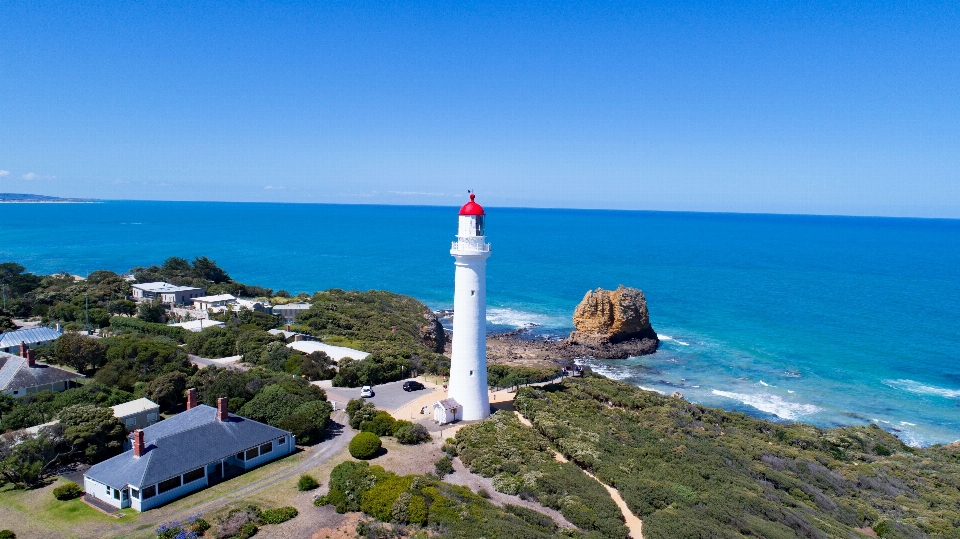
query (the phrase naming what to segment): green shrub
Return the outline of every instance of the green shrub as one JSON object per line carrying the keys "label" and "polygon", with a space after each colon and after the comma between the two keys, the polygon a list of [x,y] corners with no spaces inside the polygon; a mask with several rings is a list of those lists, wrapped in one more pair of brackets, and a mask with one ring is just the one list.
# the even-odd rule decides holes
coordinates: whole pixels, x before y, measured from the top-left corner
{"label": "green shrub", "polygon": [[260,522],[264,524],[279,524],[295,517],[298,515],[298,510],[291,506],[280,507],[280,508],[264,510],[260,516]]}
{"label": "green shrub", "polygon": [[16,535],[13,531],[9,530],[0,530],[0,539],[16,539]]}
{"label": "green shrub", "polygon": [[373,487],[365,491],[361,497],[360,509],[365,513],[375,517],[379,520],[387,522],[391,520],[393,508],[399,497],[403,492],[410,488],[413,478],[396,476],[392,473],[379,479]]}
{"label": "green shrub", "polygon": [[319,487],[319,483],[310,475],[305,474],[300,476],[297,486],[299,491],[307,491],[315,489]]}
{"label": "green shrub", "polygon": [[444,443],[441,448],[441,451],[452,457],[457,456],[457,450],[456,445],[449,443]]}
{"label": "green shrub", "polygon": [[423,526],[427,524],[428,518],[428,509],[426,501],[424,497],[420,495],[413,495],[411,499],[408,507],[409,523]]}
{"label": "green shrub", "polygon": [[372,458],[377,455],[382,446],[381,438],[372,432],[361,432],[352,439],[349,445],[349,452],[355,458],[365,460]]}
{"label": "green shrub", "polygon": [[147,322],[137,318],[115,316],[110,319],[110,326],[115,330],[154,335],[166,337],[173,339],[182,344],[189,332],[180,327],[167,325],[159,323]]}
{"label": "green shrub", "polygon": [[64,501],[74,499],[80,497],[83,493],[82,487],[76,483],[69,482],[65,484],[57,487],[53,491],[54,496],[58,500]]}
{"label": "green shrub", "polygon": [[435,463],[435,471],[438,477],[442,478],[447,475],[453,472],[453,468],[452,463],[450,457],[445,455],[441,458]]}
{"label": "green shrub", "polygon": [[404,421],[397,421],[393,434],[400,444],[409,445],[414,445],[423,443],[431,439],[429,432],[423,425],[403,420]]}
{"label": "green shrub", "polygon": [[383,411],[377,411],[372,419],[363,421],[360,425],[360,431],[371,432],[379,436],[389,436],[394,434],[395,425],[397,421],[387,412]]}

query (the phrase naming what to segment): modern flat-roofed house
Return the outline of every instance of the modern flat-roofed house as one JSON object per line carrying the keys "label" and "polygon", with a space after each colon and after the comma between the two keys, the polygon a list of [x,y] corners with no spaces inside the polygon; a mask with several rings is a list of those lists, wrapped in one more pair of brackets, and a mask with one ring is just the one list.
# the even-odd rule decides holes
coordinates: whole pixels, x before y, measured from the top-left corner
{"label": "modern flat-roofed house", "polygon": [[295,448],[295,438],[290,432],[228,413],[226,398],[220,398],[216,408],[202,404],[141,430],[134,431],[132,449],[95,465],[84,474],[84,489],[87,495],[115,507],[145,511],[293,452]]}
{"label": "modern flat-roofed house", "polygon": [[230,294],[220,294],[218,295],[197,297],[190,299],[193,304],[193,308],[199,310],[218,309],[237,303],[237,298]]}
{"label": "modern flat-roofed house", "polygon": [[114,413],[114,416],[118,418],[128,431],[132,431],[145,428],[156,423],[159,419],[159,405],[146,398],[141,398],[136,400],[116,405],[111,407]]}
{"label": "modern flat-roofed house", "polygon": [[263,302],[255,300],[237,298],[236,303],[238,307],[247,309],[254,312],[259,312],[272,313],[272,306],[267,302]]}
{"label": "modern flat-roofed house", "polygon": [[135,301],[146,301],[158,299],[163,303],[176,306],[181,306],[190,304],[192,299],[203,296],[206,290],[202,288],[183,286],[179,286],[164,282],[153,282],[151,283],[140,283],[132,284],[132,296]]}
{"label": "modern flat-roofed house", "polygon": [[294,323],[298,313],[308,310],[312,305],[308,303],[290,303],[288,304],[276,305],[272,307],[272,314],[279,315],[283,317],[286,323]]}
{"label": "modern flat-roofed house", "polygon": [[26,328],[5,332],[0,335],[0,352],[4,352],[12,354],[19,351],[21,343],[32,349],[38,346],[49,344],[61,336],[63,332],[43,326]]}
{"label": "modern flat-roofed house", "polygon": [[34,350],[28,349],[24,343],[21,348],[21,356],[0,352],[0,392],[15,397],[20,397],[46,390],[57,392],[80,385],[79,381],[86,377],[81,374],[45,364],[37,363],[34,357]]}

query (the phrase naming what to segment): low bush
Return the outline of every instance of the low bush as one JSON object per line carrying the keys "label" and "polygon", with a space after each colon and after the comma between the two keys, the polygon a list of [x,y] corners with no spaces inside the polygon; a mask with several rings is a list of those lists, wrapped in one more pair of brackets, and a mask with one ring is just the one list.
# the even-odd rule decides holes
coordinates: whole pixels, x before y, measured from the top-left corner
{"label": "low bush", "polygon": [[394,434],[394,429],[397,422],[388,412],[382,411],[377,411],[372,419],[361,422],[360,427],[360,431],[371,432],[379,436],[389,436]]}
{"label": "low bush", "polygon": [[305,474],[300,476],[297,485],[299,491],[307,491],[315,489],[319,487],[319,484],[316,479],[309,475]]}
{"label": "low bush", "polygon": [[241,509],[234,509],[229,512],[227,516],[220,519],[217,528],[216,539],[247,539],[256,534],[258,530],[257,523],[260,522],[262,511],[257,505],[249,505]]}
{"label": "low bush", "polygon": [[158,527],[155,531],[157,535],[157,539],[197,539],[203,535],[205,531],[210,528],[210,524],[198,514],[190,517],[184,522],[177,521],[167,522]]}
{"label": "low bush", "polygon": [[365,460],[372,458],[378,453],[382,446],[382,442],[379,436],[371,432],[361,432],[352,439],[349,445],[349,452],[355,458]]}
{"label": "low bush", "polygon": [[404,421],[398,421],[393,433],[399,444],[414,445],[423,443],[431,439],[429,432],[423,425],[403,420]]}
{"label": "low bush", "polygon": [[435,471],[438,477],[442,478],[447,475],[453,472],[453,468],[452,463],[450,457],[445,455],[441,458],[435,463]]}
{"label": "low bush", "polygon": [[70,482],[54,488],[53,493],[54,497],[58,500],[64,501],[74,499],[80,497],[83,493],[82,487],[76,483]]}
{"label": "low bush", "polygon": [[149,322],[136,318],[115,316],[110,319],[110,326],[115,330],[161,336],[173,339],[182,344],[189,332],[180,327],[174,326],[169,326],[165,324]]}
{"label": "low bush", "polygon": [[0,539],[16,539],[16,535],[13,531],[9,530],[0,530]]}
{"label": "low bush", "polygon": [[263,524],[279,524],[295,517],[298,515],[298,510],[291,506],[285,506],[280,508],[264,510],[260,516],[260,522]]}

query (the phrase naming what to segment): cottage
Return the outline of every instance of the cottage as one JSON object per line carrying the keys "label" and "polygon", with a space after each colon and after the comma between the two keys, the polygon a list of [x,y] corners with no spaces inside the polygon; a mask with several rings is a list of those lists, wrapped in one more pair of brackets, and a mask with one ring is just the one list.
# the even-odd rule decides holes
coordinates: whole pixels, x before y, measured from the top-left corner
{"label": "cottage", "polygon": [[14,397],[20,397],[46,390],[58,392],[80,385],[80,381],[85,377],[78,373],[36,362],[34,352],[23,343],[21,347],[21,357],[16,356],[0,351],[0,393],[10,395]]}
{"label": "cottage", "polygon": [[433,404],[433,410],[434,420],[441,425],[461,420],[462,418],[462,406],[453,398],[447,398]]}
{"label": "cottage", "polygon": [[222,310],[228,305],[236,304],[237,298],[231,294],[218,294],[218,295],[198,297],[191,299],[194,309],[205,311],[211,309],[218,310]]}
{"label": "cottage", "polygon": [[308,310],[312,305],[308,303],[288,303],[290,304],[276,305],[272,307],[272,314],[279,315],[284,318],[285,323],[294,323],[296,320],[296,315],[301,312]]}
{"label": "cottage", "polygon": [[12,354],[19,352],[21,343],[25,344],[28,348],[34,349],[38,346],[50,344],[62,335],[61,331],[42,326],[26,328],[5,332],[0,335],[0,352],[4,352]]}
{"label": "cottage", "polygon": [[114,416],[118,418],[128,431],[142,429],[154,424],[159,420],[159,405],[146,398],[142,398],[117,405],[111,407],[114,413]]}
{"label": "cottage", "polygon": [[245,308],[251,311],[255,312],[272,313],[272,306],[267,302],[263,302],[255,300],[237,298],[236,303],[240,308]]}
{"label": "cottage", "polygon": [[148,510],[291,453],[295,448],[295,438],[290,432],[228,413],[226,397],[218,399],[216,408],[205,405],[193,405],[188,393],[188,410],[133,433],[132,449],[93,466],[84,475],[84,489],[87,495],[118,508],[131,507],[138,511]]}
{"label": "cottage", "polygon": [[139,283],[131,285],[133,299],[136,301],[147,301],[158,299],[163,303],[174,306],[183,306],[190,303],[191,299],[200,297],[204,295],[205,289],[201,288],[184,286],[179,286],[163,282],[152,282],[150,283]]}

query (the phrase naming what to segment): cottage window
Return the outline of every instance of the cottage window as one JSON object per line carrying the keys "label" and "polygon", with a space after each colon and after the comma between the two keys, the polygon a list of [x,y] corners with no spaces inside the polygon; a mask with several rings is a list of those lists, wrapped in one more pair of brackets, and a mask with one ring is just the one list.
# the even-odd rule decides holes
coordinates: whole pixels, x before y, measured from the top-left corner
{"label": "cottage window", "polygon": [[260,449],[260,455],[263,455],[269,453],[273,450],[273,446],[272,442],[268,442],[268,443],[261,445],[259,449]]}
{"label": "cottage window", "polygon": [[204,477],[204,468],[199,468],[186,473],[183,476],[183,483],[186,484],[195,481]]}
{"label": "cottage window", "polygon": [[158,484],[158,493],[163,493],[172,490],[181,486],[181,476],[176,476],[176,477],[163,481]]}
{"label": "cottage window", "polygon": [[285,437],[281,437],[278,441],[278,445],[282,446],[283,445],[285,444]]}
{"label": "cottage window", "polygon": [[113,497],[118,500],[120,500],[120,490],[116,489],[114,489],[113,492]]}
{"label": "cottage window", "polygon": [[125,419],[125,423],[127,427],[135,426],[137,421],[135,417],[130,417]]}
{"label": "cottage window", "polygon": [[139,490],[135,488],[131,487],[130,489],[131,497],[135,499],[139,499]]}
{"label": "cottage window", "polygon": [[255,458],[259,455],[258,448],[254,447],[256,448],[249,449],[246,451],[245,456],[245,460],[249,460]]}
{"label": "cottage window", "polygon": [[156,494],[156,487],[154,484],[143,489],[143,499],[145,500],[154,497]]}
{"label": "cottage window", "polygon": [[156,422],[157,420],[157,413],[155,412],[151,412],[150,414],[149,412],[147,417],[149,422]]}
{"label": "cottage window", "polygon": [[105,489],[108,496],[112,494],[112,489],[110,486],[106,486]]}
{"label": "cottage window", "polygon": [[237,454],[236,457],[239,460],[245,460],[244,458],[244,454],[245,453],[241,452]]}

